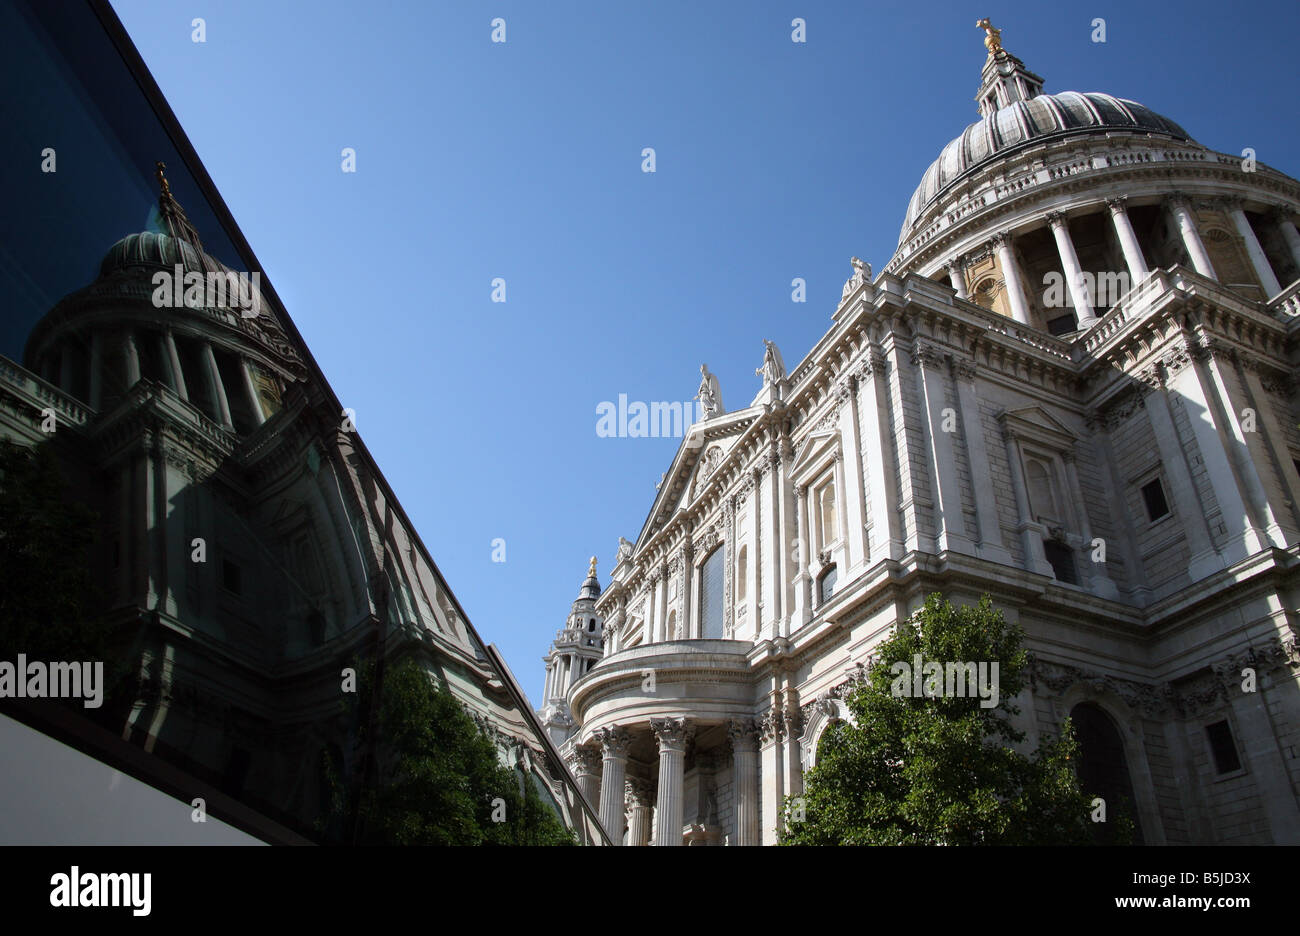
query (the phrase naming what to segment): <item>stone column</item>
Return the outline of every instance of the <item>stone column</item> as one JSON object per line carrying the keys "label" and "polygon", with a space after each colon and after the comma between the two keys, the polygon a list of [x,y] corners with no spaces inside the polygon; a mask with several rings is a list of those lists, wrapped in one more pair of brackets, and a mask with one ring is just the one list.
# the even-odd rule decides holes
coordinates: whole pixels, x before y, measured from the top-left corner
{"label": "stone column", "polygon": [[917,367],[920,395],[924,409],[923,425],[931,470],[935,529],[935,547],[938,552],[951,550],[976,556],[976,549],[966,533],[952,436],[956,433],[956,413],[947,406],[944,384],[944,363],[941,350],[923,342],[916,342],[911,362]]}
{"label": "stone column", "polygon": [[684,805],[683,796],[685,751],[693,732],[688,720],[684,718],[660,718],[651,720],[651,726],[659,745],[658,801],[657,806],[655,844],[659,846],[680,846],[682,842],[684,819]]}
{"label": "stone column", "polygon": [[244,387],[256,426],[262,425],[266,420],[259,395],[247,360],[241,357],[241,371]]}
{"label": "stone column", "polygon": [[991,240],[991,244],[998,257],[1000,269],[1006,286],[1014,320],[1025,325],[1031,324],[1029,305],[1024,293],[1017,262],[1014,255],[1011,235],[1005,232],[995,235]]}
{"label": "stone column", "polygon": [[732,719],[728,724],[728,733],[733,753],[733,780],[736,832],[735,844],[739,846],[759,846],[759,783],[758,730],[752,718]]}
{"label": "stone column", "polygon": [[629,820],[627,845],[641,847],[649,846],[652,832],[653,800],[653,785],[645,780],[633,777],[625,780],[625,794],[628,804]]}
{"label": "stone column", "polygon": [[623,839],[625,815],[625,786],[627,757],[631,736],[625,729],[617,727],[597,729],[593,736],[600,745],[603,757],[600,797],[600,819],[613,845],[621,845]]}
{"label": "stone column", "polygon": [[1300,235],[1286,210],[1280,208],[1275,210],[1272,217],[1288,247],[1296,266],[1300,268]]}
{"label": "stone column", "polygon": [[1281,286],[1244,211],[1242,202],[1237,199],[1226,199],[1224,205],[1244,243],[1254,271],[1265,292],[1266,298],[1272,298],[1281,292]]}
{"label": "stone column", "polygon": [[586,799],[594,812],[599,809],[601,785],[600,779],[601,763],[601,755],[599,750],[590,746],[575,746],[566,756],[566,764],[575,778],[579,790]]}
{"label": "stone column", "polygon": [[169,327],[164,333],[164,341],[167,359],[170,363],[175,382],[175,389],[182,400],[189,401],[187,385],[172,331]]}
{"label": "stone column", "polygon": [[1083,538],[1090,586],[1095,593],[1105,598],[1118,599],[1118,588],[1108,576],[1105,563],[1094,562],[1092,558],[1093,544],[1093,537],[1087,512],[1087,507],[1079,481],[1074,452],[1064,452],[1063,456],[1069,501],[1068,508],[1072,508],[1075,514],[1079,535]]}
{"label": "stone column", "polygon": [[1208,254],[1200,237],[1197,225],[1186,196],[1179,194],[1172,197],[1169,203],[1185,247],[1197,273],[1217,281],[1217,278]]}
{"label": "stone column", "polygon": [[128,390],[136,384],[141,378],[141,374],[138,350],[133,333],[128,330],[123,335],[123,348],[126,376],[126,389]]}
{"label": "stone column", "polygon": [[1113,224],[1131,277],[1133,286],[1149,272],[1141,248],[1126,211],[1126,196],[1120,196],[1107,200]]}
{"label": "stone column", "polygon": [[220,374],[210,342],[204,341],[202,345],[202,357],[205,375],[209,390],[217,406],[217,414],[220,424],[227,429],[233,429],[233,424],[228,399]]}
{"label": "stone column", "polygon": [[97,410],[102,406],[103,386],[103,341],[100,330],[96,329],[90,335],[90,346],[89,404],[92,410]]}
{"label": "stone column", "polygon": [[1078,328],[1083,330],[1095,322],[1096,318],[1084,275],[1069,233],[1068,222],[1064,214],[1060,212],[1052,212],[1046,215],[1053,233],[1071,297],[1075,309]]}
{"label": "stone column", "polygon": [[861,405],[864,414],[862,448],[866,461],[866,489],[869,494],[872,521],[869,554],[871,561],[900,558],[904,553],[902,529],[897,507],[899,501],[897,484],[893,469],[893,439],[889,389],[887,384],[885,358],[872,347],[859,372],[859,384],[862,396]]}
{"label": "stone column", "polygon": [[979,553],[981,557],[1006,565],[1014,565],[1013,557],[1003,542],[984,430],[975,389],[976,365],[972,360],[956,360],[954,364],[954,373],[961,416],[962,430],[966,445],[979,531]]}
{"label": "stone column", "polygon": [[952,287],[956,292],[958,298],[964,300],[968,300],[969,298],[964,279],[962,259],[958,258],[947,263],[946,268]]}

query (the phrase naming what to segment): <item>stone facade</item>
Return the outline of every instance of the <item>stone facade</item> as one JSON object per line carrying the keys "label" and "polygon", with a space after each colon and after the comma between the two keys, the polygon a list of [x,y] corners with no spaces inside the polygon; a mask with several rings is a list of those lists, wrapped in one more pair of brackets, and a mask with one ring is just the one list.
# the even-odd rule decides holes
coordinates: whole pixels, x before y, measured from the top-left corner
{"label": "stone facade", "polygon": [[[610,806],[615,841],[658,786],[655,822],[637,817],[635,843],[702,844],[776,843],[784,797],[798,794],[825,725],[847,716],[842,700],[876,644],[934,590],[959,604],[987,595],[1026,632],[1033,680],[1020,704],[1028,746],[1055,732],[1066,715],[1088,720],[1124,776],[1144,843],[1300,843],[1300,681],[1295,627],[1300,584],[1300,418],[1293,379],[1300,317],[1300,184],[1275,170],[1201,147],[1172,121],[1111,95],[1042,94],[1042,80],[998,45],[990,48],[978,99],[984,117],[949,146],[913,196],[896,254],[877,277],[858,260],[826,334],[788,374],[764,368],[763,386],[749,407],[711,415],[690,427],[634,545],[621,549],[609,583],[593,604],[606,638],[599,661],[564,688],[565,749],[594,751],[610,731],[620,732],[626,763],[587,789]],[[722,550],[723,619],[710,619],[708,564]],[[636,778],[639,800],[625,799],[625,776]],[[1257,675],[1256,692],[1242,691],[1245,670]]]}

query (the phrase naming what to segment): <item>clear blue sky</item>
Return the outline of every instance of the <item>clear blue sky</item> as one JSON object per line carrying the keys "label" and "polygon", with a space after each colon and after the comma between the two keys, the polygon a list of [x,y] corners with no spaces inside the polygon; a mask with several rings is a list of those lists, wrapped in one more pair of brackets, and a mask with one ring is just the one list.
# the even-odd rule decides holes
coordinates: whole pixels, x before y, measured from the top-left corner
{"label": "clear blue sky", "polygon": [[[791,2],[444,2],[112,2],[319,363],[480,634],[498,644],[534,704],[540,704],[543,656],[595,554],[605,584],[619,534],[634,540],[676,447],[675,440],[597,438],[596,405],[603,400],[690,400],[702,361],[718,374],[727,408],[746,406],[756,392],[764,337],[776,341],[791,369],[826,329],[853,254],[881,269],[893,252],[906,203],[926,166],[977,114],[973,100],[985,52],[975,19],[990,15],[1008,49],[1046,79],[1046,91],[1104,91],[1137,100],[1179,122],[1201,143],[1229,153],[1253,146],[1260,161],[1300,176],[1298,3],[906,4]],[[806,278],[808,303],[792,304],[790,280]],[[490,302],[493,277],[507,279],[507,303]],[[657,173],[641,172],[642,147],[656,148]],[[506,19],[506,44],[490,42],[492,18]],[[340,171],[343,147],[356,148],[357,173]],[[191,18],[206,19],[206,44],[191,42]],[[807,20],[807,44],[789,38],[795,16]],[[1094,17],[1106,18],[1106,44],[1090,42]],[[506,540],[506,563],[491,562],[495,537]]]}

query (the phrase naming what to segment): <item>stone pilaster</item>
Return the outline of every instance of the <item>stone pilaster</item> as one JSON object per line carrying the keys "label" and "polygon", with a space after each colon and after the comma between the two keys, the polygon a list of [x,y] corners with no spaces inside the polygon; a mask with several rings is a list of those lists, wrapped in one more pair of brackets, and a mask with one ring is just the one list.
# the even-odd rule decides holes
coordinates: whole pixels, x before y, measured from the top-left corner
{"label": "stone pilaster", "polygon": [[966,532],[953,441],[956,425],[955,410],[950,431],[945,390],[945,363],[939,349],[919,341],[913,351],[912,360],[917,369],[919,391],[924,410],[925,439],[933,486],[933,503],[936,552],[954,551],[976,556],[976,549]]}

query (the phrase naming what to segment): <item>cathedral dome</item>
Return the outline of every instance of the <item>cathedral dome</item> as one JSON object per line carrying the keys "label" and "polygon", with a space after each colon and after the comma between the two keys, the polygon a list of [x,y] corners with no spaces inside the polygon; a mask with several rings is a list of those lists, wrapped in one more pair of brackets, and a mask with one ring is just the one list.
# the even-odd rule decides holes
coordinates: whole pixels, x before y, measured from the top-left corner
{"label": "cathedral dome", "polygon": [[931,202],[956,181],[1026,146],[1063,138],[1120,131],[1161,135],[1189,142],[1195,142],[1180,125],[1137,102],[1102,93],[1066,91],[1050,95],[1042,94],[998,108],[971,125],[944,147],[939,156],[928,168],[910,200],[899,240],[900,246],[911,236],[913,226]]}
{"label": "cathedral dome", "polygon": [[[180,263],[188,270],[203,270],[203,265],[199,253],[190,243],[164,233],[142,232],[128,235],[117,241],[106,253],[100,265],[100,276],[105,277],[117,272],[142,267],[153,267],[169,270]],[[224,265],[205,254],[212,269],[226,269]]]}

